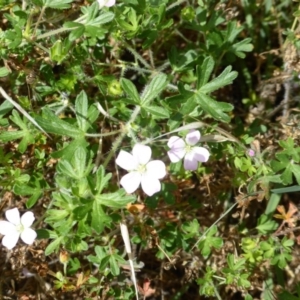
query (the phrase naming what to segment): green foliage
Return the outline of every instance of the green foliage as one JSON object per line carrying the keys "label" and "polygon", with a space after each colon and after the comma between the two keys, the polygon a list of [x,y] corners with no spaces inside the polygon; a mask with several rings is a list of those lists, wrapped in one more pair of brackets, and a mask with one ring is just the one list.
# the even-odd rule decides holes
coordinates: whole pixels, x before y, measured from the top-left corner
{"label": "green foliage", "polygon": [[[50,263],[48,267],[54,288],[66,292],[71,291],[85,298],[137,299],[137,287],[127,282],[128,259],[143,259],[144,254],[151,255],[162,267],[168,261],[172,268],[182,270],[188,282],[197,281],[200,296],[224,299],[224,291],[241,291],[246,300],[256,296],[257,281],[252,285],[253,277],[261,281],[261,297],[270,298],[273,293],[264,287],[267,282],[273,287],[273,269],[266,272],[261,266],[268,263],[282,271],[293,258],[294,241],[286,237],[284,226],[297,223],[295,207],[290,222],[279,226],[273,215],[285,193],[294,193],[300,191],[300,148],[298,144],[298,101],[291,101],[288,112],[297,119],[280,121],[270,105],[259,93],[256,84],[270,78],[279,65],[279,57],[274,58],[274,49],[283,43],[282,56],[286,61],[285,53],[296,53],[300,46],[296,23],[299,11],[290,0],[278,4],[268,0],[261,6],[251,2],[194,1],[187,4],[181,1],[131,0],[118,1],[111,7],[99,7],[98,1],[46,0],[18,1],[0,0],[0,13],[3,20],[0,35],[0,91],[2,99],[0,107],[0,194],[4,211],[14,205],[32,210],[36,216],[35,228],[39,240],[31,246],[44,250],[47,262],[55,261],[57,252],[67,251],[72,253],[62,272]],[[121,150],[129,152],[136,143],[152,146],[152,160],[162,160],[167,166],[167,176],[161,180],[161,191],[148,198],[141,189],[127,194],[120,183],[124,174],[115,161]],[[186,171],[182,162],[170,165],[167,141],[172,135],[184,138],[190,129],[201,131],[200,146],[209,150],[210,158],[195,171]],[[130,241],[140,245],[137,252],[124,250],[120,222],[127,223]],[[295,296],[284,290],[278,299],[298,299],[300,294],[298,285]],[[285,30],[286,42],[277,41],[278,28]],[[186,297],[187,285],[170,298]],[[298,84],[298,78],[288,78],[283,85]],[[259,115],[251,105],[266,105]],[[240,224],[235,221],[232,208],[239,212]],[[131,166],[140,175],[143,187],[144,172]],[[153,296],[147,294],[139,281],[144,298]],[[296,15],[294,26],[286,22]],[[284,61],[285,73],[292,74],[293,70],[286,70],[288,64]],[[184,148],[186,156],[194,144]]]}
{"label": "green foliage", "polygon": [[212,248],[219,249],[223,246],[223,242],[222,238],[213,236],[217,233],[217,228],[218,227],[214,226],[210,228],[205,237],[203,237],[198,246],[199,250],[201,250],[201,254],[206,258],[209,256],[212,250]]}
{"label": "green foliage", "polygon": [[284,150],[276,154],[276,160],[271,161],[271,165],[275,172],[282,171],[281,177],[283,185],[293,184],[293,175],[294,175],[298,184],[300,184],[300,167],[298,164],[300,160],[300,156],[299,155],[300,151],[300,147],[295,147],[294,142],[292,138],[289,138],[285,141],[280,141],[279,144]]}

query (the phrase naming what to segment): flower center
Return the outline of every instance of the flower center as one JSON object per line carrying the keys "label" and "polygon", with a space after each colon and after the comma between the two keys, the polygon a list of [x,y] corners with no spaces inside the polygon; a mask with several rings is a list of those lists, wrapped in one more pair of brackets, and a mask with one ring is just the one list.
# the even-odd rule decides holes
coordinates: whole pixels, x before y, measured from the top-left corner
{"label": "flower center", "polygon": [[192,151],[193,147],[194,146],[186,144],[185,149],[186,153],[190,153]]}
{"label": "flower center", "polygon": [[22,233],[24,229],[24,226],[21,224],[17,225],[16,226],[16,230],[20,233]]}
{"label": "flower center", "polygon": [[147,169],[146,170],[146,165],[139,165],[137,169],[137,170],[140,174],[144,174],[145,173]]}

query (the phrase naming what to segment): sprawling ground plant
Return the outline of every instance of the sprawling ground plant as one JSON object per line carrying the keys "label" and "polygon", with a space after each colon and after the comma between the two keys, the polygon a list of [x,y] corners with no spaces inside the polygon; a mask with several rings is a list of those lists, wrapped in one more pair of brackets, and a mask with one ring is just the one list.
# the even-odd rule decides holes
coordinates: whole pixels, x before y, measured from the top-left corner
{"label": "sprawling ground plant", "polygon": [[300,190],[299,103],[299,11],[293,1],[256,1],[88,0],[0,0],[0,95],[0,179],[1,211],[0,232],[2,236],[0,294],[9,299],[57,299],[294,299],[300,298],[297,254],[299,250],[297,194]]}

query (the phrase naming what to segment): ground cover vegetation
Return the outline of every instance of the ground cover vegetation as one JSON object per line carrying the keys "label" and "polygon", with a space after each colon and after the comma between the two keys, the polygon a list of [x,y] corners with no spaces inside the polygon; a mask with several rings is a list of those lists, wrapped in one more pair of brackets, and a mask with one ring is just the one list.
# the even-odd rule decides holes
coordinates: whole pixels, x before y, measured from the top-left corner
{"label": "ground cover vegetation", "polygon": [[300,299],[299,270],[299,194],[300,190],[299,103],[299,18],[298,2],[289,0],[241,1],[101,0],[0,0],[0,213],[0,231],[2,242],[0,249],[0,299],[240,299],[291,300]]}

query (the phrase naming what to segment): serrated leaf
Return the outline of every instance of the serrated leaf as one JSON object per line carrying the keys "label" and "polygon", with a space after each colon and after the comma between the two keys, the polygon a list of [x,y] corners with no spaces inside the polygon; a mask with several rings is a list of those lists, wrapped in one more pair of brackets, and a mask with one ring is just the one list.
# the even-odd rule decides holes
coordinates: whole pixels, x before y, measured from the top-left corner
{"label": "serrated leaf", "polygon": [[212,57],[206,57],[201,66],[197,66],[197,90],[198,90],[204,85],[207,83],[210,77],[214,67],[214,61]]}
{"label": "serrated leaf", "polygon": [[76,179],[80,179],[77,174],[74,170],[72,165],[66,160],[60,160],[57,166],[57,170],[61,173],[69,177]]}
{"label": "serrated leaf", "polygon": [[115,15],[111,12],[104,12],[100,14],[101,15],[97,17],[86,22],[85,25],[95,26],[96,27],[100,25],[105,24],[113,20]]}
{"label": "serrated leaf", "polygon": [[36,115],[35,119],[40,126],[45,130],[50,133],[77,138],[84,136],[84,132],[72,125],[64,121],[59,118],[49,110],[45,108],[44,113],[44,117]]}
{"label": "serrated leaf", "polygon": [[112,193],[108,193],[95,196],[95,199],[102,205],[113,208],[122,208],[126,207],[127,204],[135,201],[135,197],[133,196],[126,195],[125,191],[121,190],[117,191],[119,192]]}
{"label": "serrated leaf", "polygon": [[157,106],[147,106],[143,108],[155,118],[158,119],[165,119],[170,117],[168,110],[165,109],[165,108]]}
{"label": "serrated leaf", "polygon": [[201,87],[198,91],[204,94],[210,93],[222,87],[232,83],[233,80],[237,77],[238,73],[235,71],[231,71],[232,67],[230,66],[226,67],[223,72],[217,77],[213,79],[213,80]]}
{"label": "serrated leaf", "polygon": [[226,114],[223,112],[228,112],[232,110],[233,106],[230,104],[223,102],[217,102],[207,95],[197,92],[199,93],[195,93],[194,98],[195,96],[196,101],[205,112],[209,114],[214,118],[219,121],[226,122],[228,123],[230,121],[230,117]]}
{"label": "serrated leaf", "polygon": [[163,91],[167,84],[167,76],[163,74],[157,74],[152,80],[145,88],[144,92],[142,94],[141,98],[142,106],[146,106],[148,104],[154,99]]}

